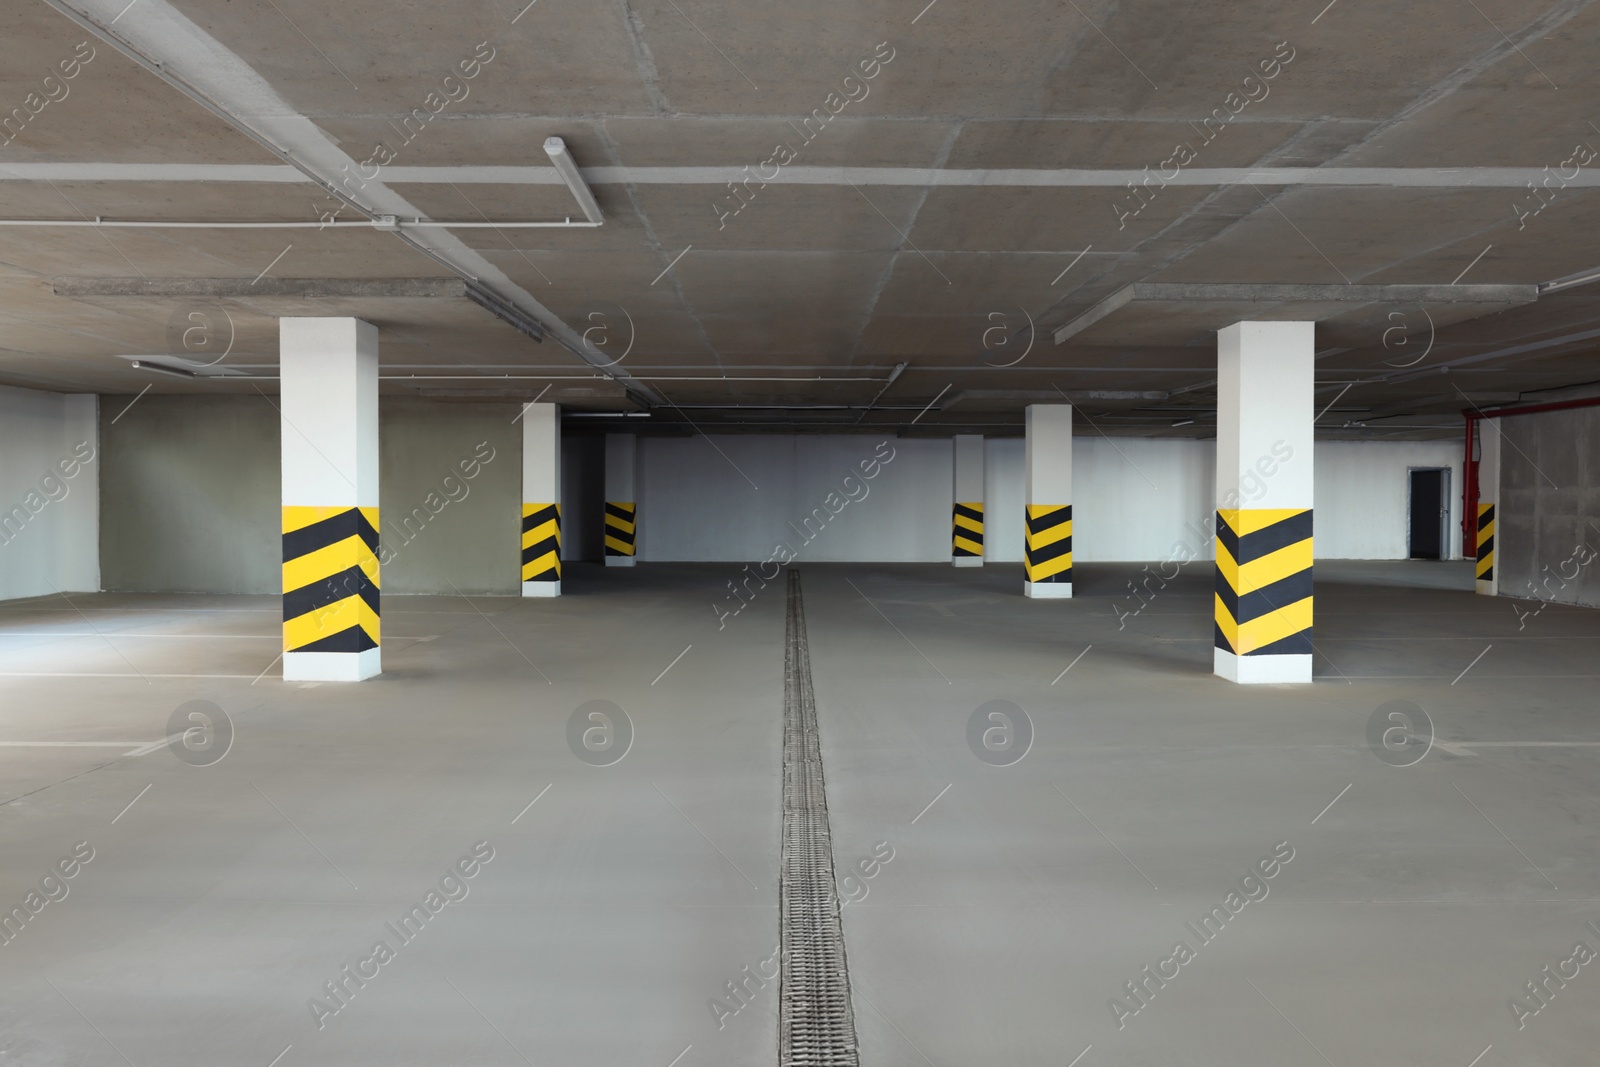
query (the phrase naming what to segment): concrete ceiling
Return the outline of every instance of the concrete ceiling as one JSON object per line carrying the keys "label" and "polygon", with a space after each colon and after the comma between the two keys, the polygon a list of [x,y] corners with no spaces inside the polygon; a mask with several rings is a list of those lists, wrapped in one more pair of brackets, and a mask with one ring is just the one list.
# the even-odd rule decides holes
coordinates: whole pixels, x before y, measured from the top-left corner
{"label": "concrete ceiling", "polygon": [[[1591,0],[1434,2],[1411,5],[1125,2],[824,2],[759,12],[727,0],[399,0],[318,5],[305,0],[17,0],[0,14],[0,188],[0,220],[162,221],[153,227],[0,226],[0,382],[65,391],[273,393],[278,315],[358,315],[380,326],[385,392],[463,398],[543,395],[580,411],[650,410],[629,428],[880,428],[1017,432],[1023,404],[1072,398],[1094,432],[1205,436],[1212,418],[1215,315],[1277,319],[1296,306],[1320,317],[1318,381],[1329,435],[1436,436],[1459,430],[1459,411],[1600,381],[1600,283],[1540,292],[1533,287],[1600,267],[1600,112],[1593,109],[1600,16]],[[583,217],[540,146],[564,138],[606,215],[601,228],[413,227],[404,220],[526,222]],[[467,280],[545,331],[542,344],[462,294]],[[1055,343],[1054,334],[1135,285],[1162,298],[1132,301]],[[1365,286],[1361,301],[1293,300],[1282,286]],[[185,356],[197,379],[134,369],[133,356]],[[319,225],[342,189],[341,223],[399,215],[399,230]],[[302,228],[194,228],[172,222],[297,222]],[[1478,304],[1442,291],[1453,285],[1489,294]],[[361,173],[381,142],[393,159]],[[782,143],[795,158],[763,167]]]}

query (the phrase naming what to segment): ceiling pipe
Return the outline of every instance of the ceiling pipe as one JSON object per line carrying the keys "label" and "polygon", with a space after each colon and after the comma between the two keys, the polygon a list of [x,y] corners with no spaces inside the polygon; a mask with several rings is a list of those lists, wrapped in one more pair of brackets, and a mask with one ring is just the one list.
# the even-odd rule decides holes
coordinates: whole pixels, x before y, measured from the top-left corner
{"label": "ceiling pipe", "polygon": [[[48,6],[231,127],[255,141],[274,156],[306,176],[330,198],[371,219],[379,214],[348,195],[338,182],[325,177],[294,152],[244,117],[219,103],[198,86],[141,50],[109,25],[103,25],[75,8],[68,0],[43,0]],[[391,232],[413,249],[467,281],[476,281],[469,269],[397,226]],[[553,320],[551,332],[558,342],[585,363],[603,369],[575,331],[546,309],[541,308]],[[649,406],[663,403],[665,399],[645,384],[633,382],[627,371],[619,371],[614,377],[635,400]],[[596,204],[591,222],[601,222]],[[583,199],[574,188],[573,194],[583,204]],[[521,293],[532,302],[532,295]]]}

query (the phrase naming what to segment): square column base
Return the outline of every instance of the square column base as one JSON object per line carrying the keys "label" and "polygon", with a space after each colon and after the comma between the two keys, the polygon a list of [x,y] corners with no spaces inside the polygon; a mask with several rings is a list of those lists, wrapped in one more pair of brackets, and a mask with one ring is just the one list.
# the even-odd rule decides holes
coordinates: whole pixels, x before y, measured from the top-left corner
{"label": "square column base", "polygon": [[359,652],[286,652],[283,657],[283,681],[360,681],[379,675],[381,671],[381,648],[372,648]]}
{"label": "square column base", "polygon": [[1494,580],[1475,579],[1475,592],[1480,595],[1497,596],[1497,582]]}
{"label": "square column base", "polygon": [[606,556],[604,560],[605,567],[633,567],[636,563],[636,557],[630,556]]}
{"label": "square column base", "polygon": [[1312,682],[1313,655],[1309,654],[1238,656],[1226,650],[1214,648],[1214,672],[1217,676],[1239,684],[1307,684]]}
{"label": "square column base", "polygon": [[557,581],[529,581],[521,583],[521,596],[526,597],[556,597],[561,595],[561,582]]}
{"label": "square column base", "polygon": [[983,564],[983,558],[979,556],[964,556],[960,557],[952,557],[952,565],[956,567],[981,567]]}
{"label": "square column base", "polygon": [[1053,599],[1070,599],[1072,595],[1072,583],[1050,582],[1025,582],[1025,595],[1030,598]]}

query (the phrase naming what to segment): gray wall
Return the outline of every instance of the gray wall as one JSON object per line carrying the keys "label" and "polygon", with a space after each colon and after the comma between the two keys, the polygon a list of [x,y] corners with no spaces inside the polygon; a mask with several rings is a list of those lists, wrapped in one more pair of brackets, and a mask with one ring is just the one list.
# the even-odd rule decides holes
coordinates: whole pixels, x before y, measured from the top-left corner
{"label": "gray wall", "polygon": [[[112,423],[131,398],[106,398],[101,407],[101,563],[104,589],[125,591],[278,593],[281,579],[279,415],[264,397],[145,396]],[[385,593],[516,593],[519,581],[521,438],[517,404],[443,403],[384,397],[380,409],[382,586]],[[465,478],[458,465],[477,461],[477,477]]]}
{"label": "gray wall", "polygon": [[[521,429],[518,404],[444,403],[385,397],[380,405],[380,499],[382,586],[384,593],[494,593],[514,595],[520,591],[521,465]],[[477,472],[475,477],[465,478],[463,466]]]}
{"label": "gray wall", "polygon": [[279,418],[273,407],[263,397],[146,396],[127,406],[134,397],[104,397],[100,406],[101,571],[103,588],[115,591],[254,593],[279,591],[281,576]]}
{"label": "gray wall", "polygon": [[1499,595],[1600,607],[1600,559],[1592,558],[1600,549],[1600,407],[1502,418],[1500,499],[1496,509],[1496,559]]}

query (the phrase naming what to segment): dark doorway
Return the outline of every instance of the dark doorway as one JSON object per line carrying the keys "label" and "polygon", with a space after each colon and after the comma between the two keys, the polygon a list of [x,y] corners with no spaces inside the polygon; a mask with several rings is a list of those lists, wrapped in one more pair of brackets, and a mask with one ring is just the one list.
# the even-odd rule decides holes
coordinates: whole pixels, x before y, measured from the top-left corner
{"label": "dark doorway", "polygon": [[1448,468],[1414,468],[1409,470],[1409,557],[1413,559],[1428,559],[1437,560],[1447,558],[1449,540],[1447,532],[1449,519]]}

